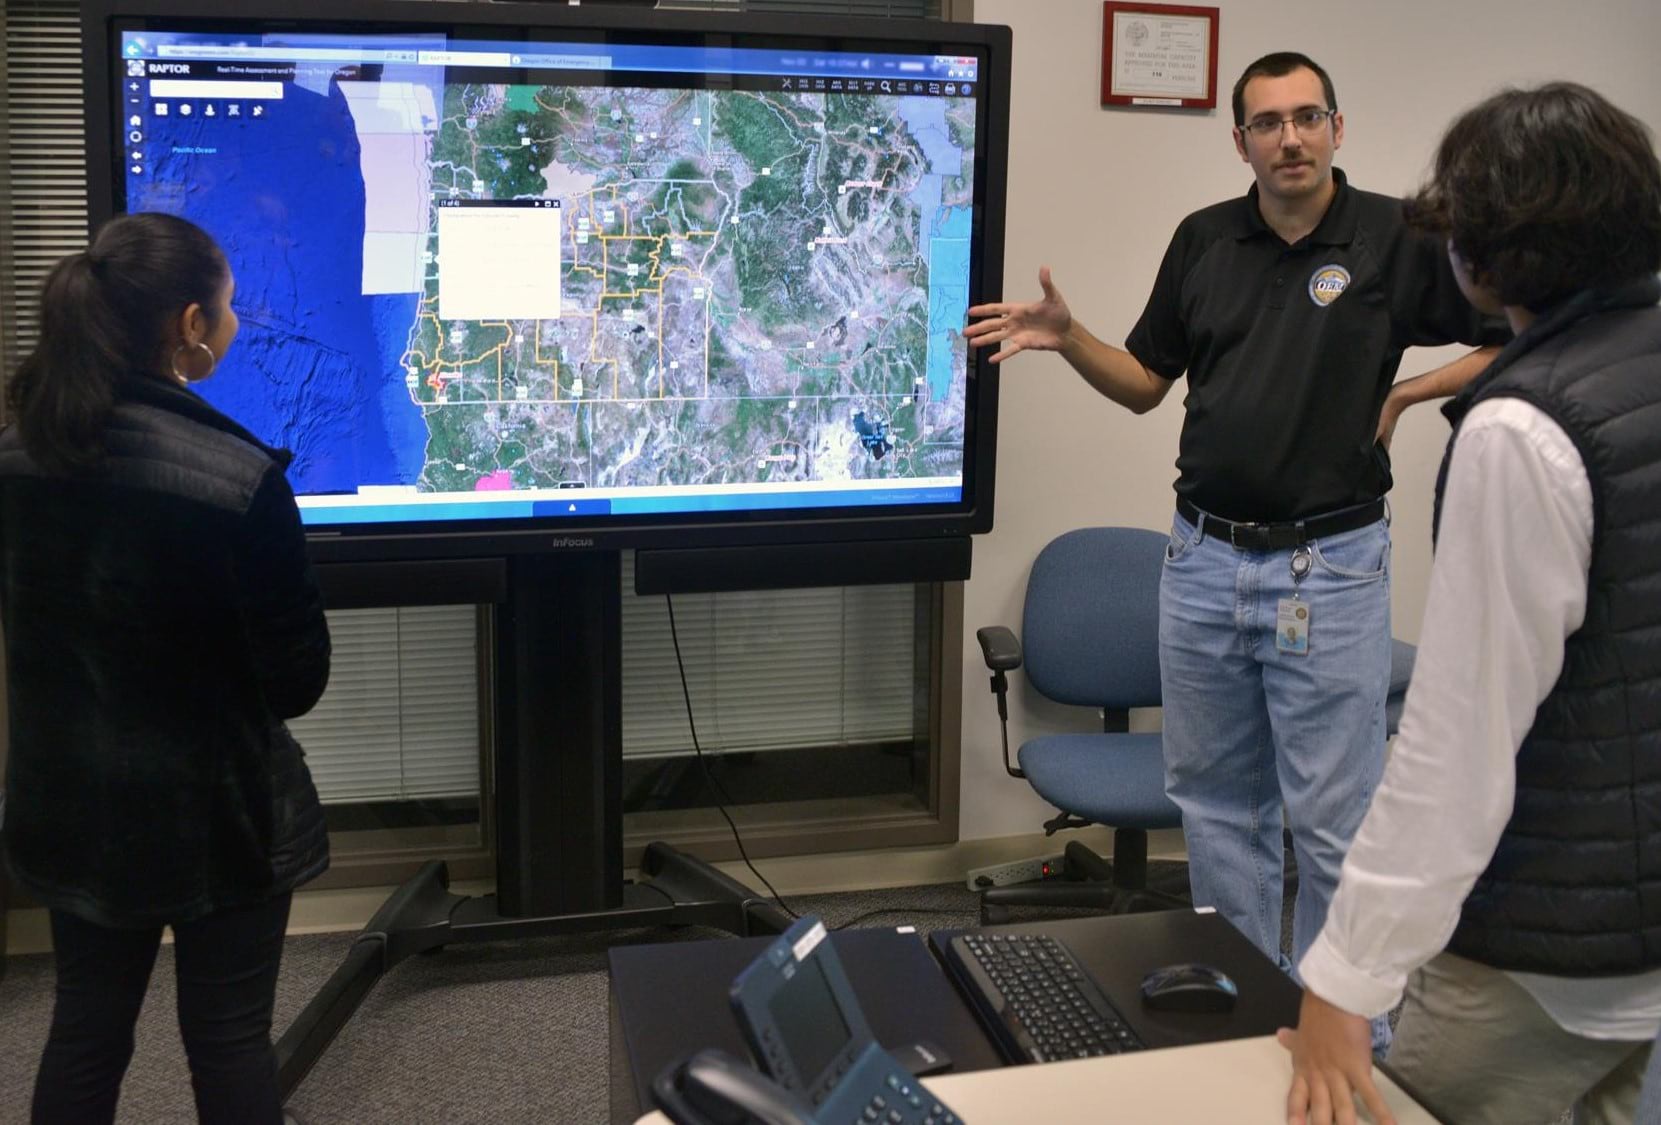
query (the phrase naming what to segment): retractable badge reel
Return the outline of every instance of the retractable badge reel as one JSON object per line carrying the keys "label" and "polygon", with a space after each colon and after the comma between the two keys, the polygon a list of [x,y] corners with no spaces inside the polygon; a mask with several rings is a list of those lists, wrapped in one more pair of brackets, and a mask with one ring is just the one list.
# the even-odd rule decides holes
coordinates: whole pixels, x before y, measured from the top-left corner
{"label": "retractable badge reel", "polygon": [[1298,590],[1312,568],[1312,553],[1307,546],[1300,546],[1294,550],[1289,564],[1294,585],[1292,597],[1278,600],[1277,614],[1276,645],[1278,651],[1293,655],[1308,655],[1311,613],[1308,604],[1301,601]]}

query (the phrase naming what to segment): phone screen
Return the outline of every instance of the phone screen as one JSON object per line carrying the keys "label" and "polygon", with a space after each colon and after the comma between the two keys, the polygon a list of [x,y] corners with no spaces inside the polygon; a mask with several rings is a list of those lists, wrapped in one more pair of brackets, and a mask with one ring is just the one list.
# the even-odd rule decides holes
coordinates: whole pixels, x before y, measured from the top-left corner
{"label": "phone screen", "polygon": [[771,997],[769,1013],[781,1036],[785,1051],[805,1087],[812,1089],[819,1085],[817,1080],[850,1039],[850,1032],[821,967],[813,957],[800,964],[792,978]]}

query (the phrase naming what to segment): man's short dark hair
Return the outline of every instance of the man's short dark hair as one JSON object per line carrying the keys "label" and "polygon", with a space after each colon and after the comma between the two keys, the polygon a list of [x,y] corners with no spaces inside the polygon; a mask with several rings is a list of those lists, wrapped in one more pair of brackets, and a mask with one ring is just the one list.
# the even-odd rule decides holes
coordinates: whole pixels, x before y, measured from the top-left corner
{"label": "man's short dark hair", "polygon": [[1646,126],[1589,88],[1574,83],[1552,83],[1532,89],[1507,89],[1459,116],[1439,143],[1430,180],[1407,204],[1408,220],[1418,227],[1447,237],[1479,285],[1494,291],[1503,303],[1539,311],[1585,288],[1623,282],[1661,269],[1661,167]]}
{"label": "man's short dark hair", "polygon": [[1234,123],[1237,127],[1244,127],[1244,90],[1249,81],[1256,77],[1282,77],[1301,69],[1308,69],[1317,75],[1321,82],[1328,109],[1337,109],[1337,103],[1333,84],[1327,72],[1306,55],[1296,52],[1276,52],[1261,57],[1248,66],[1234,85],[1232,95],[1232,104]]}

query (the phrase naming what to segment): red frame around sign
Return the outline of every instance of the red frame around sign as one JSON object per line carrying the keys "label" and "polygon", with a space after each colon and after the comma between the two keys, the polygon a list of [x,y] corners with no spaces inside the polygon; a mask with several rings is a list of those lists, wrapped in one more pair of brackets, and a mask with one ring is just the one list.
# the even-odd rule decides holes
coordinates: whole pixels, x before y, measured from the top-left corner
{"label": "red frame around sign", "polygon": [[1151,15],[1205,17],[1209,22],[1207,94],[1204,98],[1161,99],[1164,108],[1215,109],[1217,90],[1217,60],[1219,37],[1219,7],[1210,7],[1140,3],[1133,0],[1103,0],[1103,44],[1101,82],[1102,105],[1146,106],[1154,95],[1116,95],[1111,92],[1114,13],[1119,12],[1137,13]]}

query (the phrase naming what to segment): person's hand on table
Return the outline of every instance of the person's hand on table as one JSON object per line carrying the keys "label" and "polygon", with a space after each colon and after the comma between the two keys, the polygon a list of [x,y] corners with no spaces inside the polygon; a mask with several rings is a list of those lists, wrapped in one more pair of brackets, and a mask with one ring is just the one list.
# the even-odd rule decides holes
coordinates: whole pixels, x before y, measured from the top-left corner
{"label": "person's hand on table", "polygon": [[1364,1017],[1347,1012],[1305,990],[1297,1029],[1280,1028],[1276,1038],[1292,1054],[1293,1076],[1287,1102],[1287,1125],[1357,1125],[1355,1099],[1358,1095],[1377,1125],[1397,1125],[1373,1079],[1370,1022]]}

